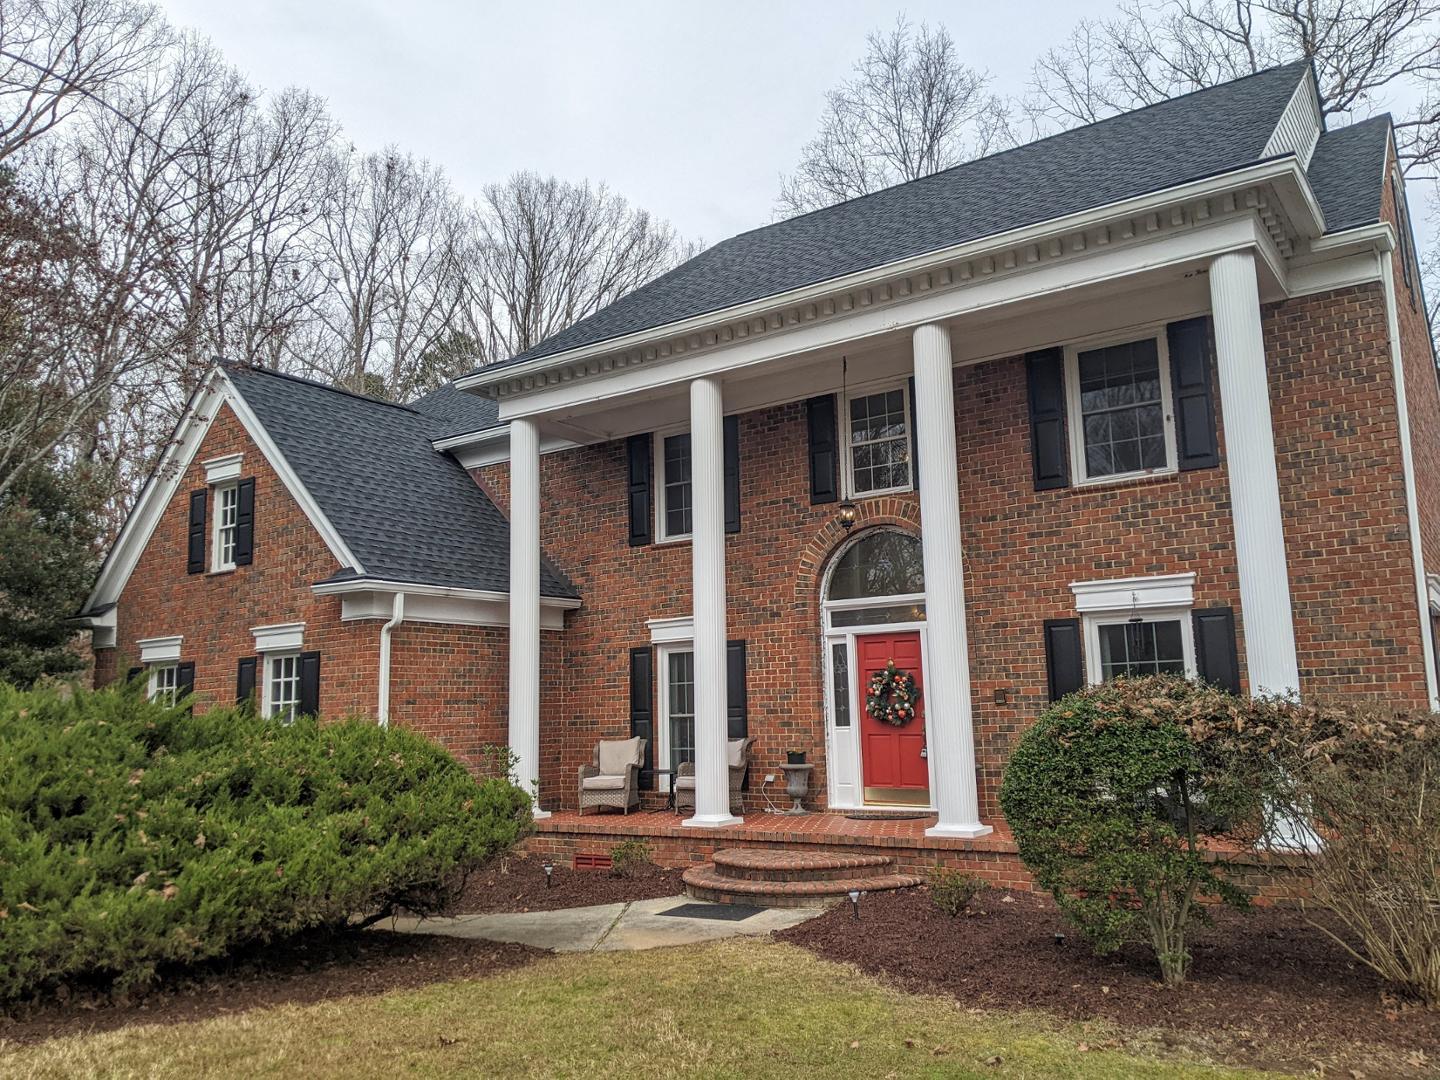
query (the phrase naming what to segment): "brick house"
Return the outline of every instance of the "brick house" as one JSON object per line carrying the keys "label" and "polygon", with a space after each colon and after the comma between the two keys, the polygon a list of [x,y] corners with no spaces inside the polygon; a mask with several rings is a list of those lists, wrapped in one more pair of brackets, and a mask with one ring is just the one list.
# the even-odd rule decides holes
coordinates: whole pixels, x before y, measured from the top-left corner
{"label": "brick house", "polygon": [[[831,811],[928,814],[899,841],[917,851],[1007,854],[998,788],[1011,743],[1050,698],[1120,672],[1180,671],[1242,691],[1377,695],[1416,706],[1437,703],[1432,613],[1440,610],[1440,392],[1389,117],[1326,130],[1308,64],[1293,64],[1078,129],[728,240],[530,350],[402,407],[266,372],[220,367],[207,380],[111,554],[88,606],[101,680],[144,665],[158,693],[192,686],[200,703],[258,694],[263,709],[368,713],[427,732],[462,754],[507,741],[554,818],[541,826],[557,851],[621,833],[615,818],[576,820],[576,773],[600,738],[647,737],[642,786],[655,806],[683,762],[694,765],[697,810],[686,822],[634,827],[695,851],[733,836],[799,843],[799,832],[755,833],[782,799],[776,778],[789,750],[808,754],[811,804]],[[922,688],[918,714],[895,727],[866,713],[866,684],[891,661]],[[754,736],[743,815],[732,812],[727,790],[726,737]],[[837,826],[826,843],[869,843]]]}

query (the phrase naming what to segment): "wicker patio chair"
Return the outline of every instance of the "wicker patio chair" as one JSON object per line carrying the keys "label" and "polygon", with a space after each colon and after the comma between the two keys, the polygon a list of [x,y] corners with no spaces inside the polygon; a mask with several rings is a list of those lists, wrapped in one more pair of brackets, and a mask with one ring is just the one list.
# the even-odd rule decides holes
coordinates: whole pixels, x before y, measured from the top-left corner
{"label": "wicker patio chair", "polygon": [[643,762],[647,739],[636,737],[631,739],[601,741],[596,744],[591,764],[579,767],[579,810],[582,815],[587,807],[616,807],[628,814],[629,808],[639,806],[639,775]]}
{"label": "wicker patio chair", "polygon": [[[728,740],[727,745],[730,803],[731,812],[738,814],[743,808],[742,786],[749,763],[750,750],[755,737]],[[677,811],[695,811],[695,779],[693,762],[680,764],[674,783],[675,807]]]}

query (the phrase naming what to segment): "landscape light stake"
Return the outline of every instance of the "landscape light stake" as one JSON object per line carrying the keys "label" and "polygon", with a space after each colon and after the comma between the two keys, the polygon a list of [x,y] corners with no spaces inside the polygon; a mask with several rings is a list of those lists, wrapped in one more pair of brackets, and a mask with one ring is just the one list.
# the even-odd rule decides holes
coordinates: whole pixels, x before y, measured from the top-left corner
{"label": "landscape light stake", "polygon": [[860,899],[863,894],[857,890],[852,890],[847,893],[852,906],[852,915],[855,920],[860,920],[860,910],[859,905]]}
{"label": "landscape light stake", "polygon": [[543,870],[545,874],[546,884],[547,889],[551,888],[552,877],[554,866],[553,862],[548,859],[543,864]]}

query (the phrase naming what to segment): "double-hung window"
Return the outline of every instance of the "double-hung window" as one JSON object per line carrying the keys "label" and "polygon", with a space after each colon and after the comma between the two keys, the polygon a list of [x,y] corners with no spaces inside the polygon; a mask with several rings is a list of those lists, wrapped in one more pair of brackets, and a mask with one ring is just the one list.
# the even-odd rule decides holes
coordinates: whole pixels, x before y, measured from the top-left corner
{"label": "double-hung window", "polygon": [[236,568],[236,539],[238,519],[238,484],[230,483],[214,487],[214,534],[212,546],[213,554],[212,570],[218,572]]}
{"label": "double-hung window", "polygon": [[279,719],[287,723],[294,719],[300,702],[300,654],[287,652],[266,654],[265,659],[265,678],[264,715]]}
{"label": "double-hung window", "polygon": [[663,541],[690,537],[693,527],[692,453],[690,433],[684,432],[666,435],[657,435],[657,453],[658,473],[656,489],[659,494],[657,509],[659,539]]}
{"label": "double-hung window", "polygon": [[687,647],[663,647],[660,652],[662,681],[661,692],[661,758],[664,768],[671,770],[671,782],[682,764],[695,761],[695,670],[693,649]]}
{"label": "double-hung window", "polygon": [[178,664],[152,664],[149,669],[149,697],[151,701],[173,706],[179,698],[179,671]]}
{"label": "double-hung window", "polygon": [[903,386],[878,392],[851,396],[846,403],[846,442],[844,460],[847,489],[852,496],[869,496],[909,490],[912,485],[910,415],[907,389]]}
{"label": "double-hung window", "polygon": [[1194,573],[1071,583],[1084,624],[1084,647],[1087,681],[1098,684],[1122,676],[1135,677],[1162,674],[1197,676],[1197,669],[1192,618]]}
{"label": "double-hung window", "polygon": [[1080,482],[1115,479],[1174,471],[1176,461],[1168,358],[1162,334],[1131,341],[1067,349],[1066,364],[1072,456]]}

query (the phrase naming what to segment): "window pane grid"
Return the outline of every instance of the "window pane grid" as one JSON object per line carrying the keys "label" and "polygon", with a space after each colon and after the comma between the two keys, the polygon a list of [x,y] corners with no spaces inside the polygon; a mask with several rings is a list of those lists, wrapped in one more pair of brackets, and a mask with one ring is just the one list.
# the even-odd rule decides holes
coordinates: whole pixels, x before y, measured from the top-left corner
{"label": "window pane grid", "polygon": [[216,559],[217,566],[222,568],[234,565],[236,529],[238,514],[238,490],[234,485],[218,489],[216,494],[217,508]]}
{"label": "window pane grid", "polygon": [[848,650],[845,642],[834,642],[832,646],[832,689],[834,704],[834,723],[837,728],[848,728],[851,724],[851,708],[848,672]]}
{"label": "window pane grid", "polygon": [[270,657],[268,664],[269,695],[268,700],[268,716],[288,721],[294,718],[299,702],[299,658],[297,654]]}
{"label": "window pane grid", "polygon": [[1107,681],[1118,676],[1138,676],[1160,674],[1185,674],[1183,639],[1180,622],[1176,620],[1144,621],[1139,624],[1124,623],[1101,625],[1099,629],[1102,680]]}
{"label": "window pane grid", "polygon": [[693,527],[693,502],[691,436],[687,433],[665,437],[663,441],[664,494],[664,533],[667,538],[691,534]]}
{"label": "window pane grid", "polygon": [[852,399],[849,404],[851,472],[852,489],[857,494],[907,486],[910,482],[910,448],[907,411],[904,392],[898,389]]}
{"label": "window pane grid", "polygon": [[1166,467],[1167,461],[1160,365],[1155,338],[1081,352],[1077,357],[1086,475],[1092,477],[1115,475]]}
{"label": "window pane grid", "polygon": [[693,763],[695,758],[694,705],[694,656],[692,651],[668,653],[667,678],[669,741],[669,767],[674,775],[682,763]]}
{"label": "window pane grid", "polygon": [[178,698],[178,665],[166,665],[153,668],[151,674],[151,687],[150,700],[168,705],[174,705]]}

